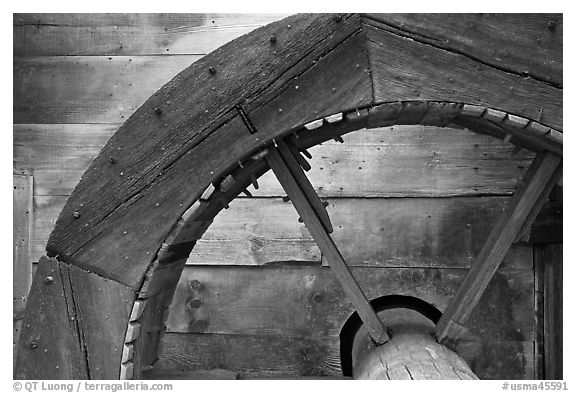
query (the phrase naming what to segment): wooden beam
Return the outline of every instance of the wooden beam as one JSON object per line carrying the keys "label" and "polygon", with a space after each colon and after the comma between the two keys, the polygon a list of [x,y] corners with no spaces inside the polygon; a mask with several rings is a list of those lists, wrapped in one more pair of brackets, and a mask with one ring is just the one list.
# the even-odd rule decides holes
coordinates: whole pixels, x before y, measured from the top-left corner
{"label": "wooden beam", "polygon": [[542,379],[551,380],[561,380],[565,374],[563,372],[563,276],[562,255],[563,245],[561,244],[553,244],[538,248],[536,257],[543,266],[543,315],[544,375]]}
{"label": "wooden beam", "polygon": [[283,148],[279,150],[285,150],[286,146],[289,151],[294,158],[301,167],[307,172],[311,169],[311,166],[305,158],[301,155],[299,150],[296,146],[293,140],[293,137],[289,137],[284,141],[282,141]]}
{"label": "wooden beam", "polygon": [[332,233],[333,229],[331,224],[330,219],[325,207],[315,191],[312,185],[303,171],[301,166],[297,157],[301,157],[299,152],[295,146],[289,141],[282,141],[277,142],[278,150],[288,168],[312,207],[328,233]]}
{"label": "wooden beam", "polygon": [[459,289],[441,317],[435,329],[435,334],[438,341],[443,344],[452,347],[462,333],[463,325],[478,302],[495,272],[535,206],[540,200],[546,197],[551,188],[547,187],[551,180],[556,179],[560,176],[562,159],[550,152],[544,152],[537,155],[520,184],[519,189],[512,198],[509,207],[491,233]]}
{"label": "wooden beam", "polygon": [[31,232],[33,209],[33,177],[29,175],[19,175],[15,174],[13,177],[13,357],[14,373],[17,358],[18,348],[18,343],[25,311],[26,301],[27,301],[32,281],[32,263],[30,258],[31,250]]}
{"label": "wooden beam", "polygon": [[384,325],[380,320],[369,303],[321,221],[316,211],[299,185],[302,181],[296,180],[296,176],[300,177],[305,175],[297,175],[292,172],[277,149],[271,148],[269,153],[265,158],[268,164],[276,176],[316,242],[335,273],[337,278],[347,294],[362,320],[366,324],[372,338],[375,342],[382,344],[390,339]]}
{"label": "wooden beam", "polygon": [[547,203],[548,196],[557,183],[558,179],[562,177],[562,168],[559,169],[559,174],[549,179],[543,191],[544,196],[537,201],[530,212],[523,225],[521,229],[515,239],[515,242],[521,241],[525,237],[527,238],[534,222],[542,210],[543,206]]}

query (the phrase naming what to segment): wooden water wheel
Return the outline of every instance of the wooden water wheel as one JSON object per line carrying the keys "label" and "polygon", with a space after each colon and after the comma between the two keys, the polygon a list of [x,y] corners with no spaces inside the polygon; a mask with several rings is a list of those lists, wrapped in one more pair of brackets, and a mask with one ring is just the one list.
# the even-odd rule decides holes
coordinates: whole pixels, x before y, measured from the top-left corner
{"label": "wooden water wheel", "polygon": [[[447,371],[408,373],[411,378],[445,377],[466,378],[475,376],[451,349],[459,339],[463,326],[513,241],[529,228],[554,185],[562,178],[562,70],[561,45],[536,46],[528,35],[540,27],[558,29],[558,21],[550,28],[548,18],[517,16],[513,25],[505,25],[505,18],[485,21],[486,26],[497,23],[499,41],[509,54],[502,60],[494,47],[463,24],[446,29],[441,20],[413,18],[410,30],[390,15],[295,15],[254,31],[222,47],[188,67],[147,100],[112,137],[83,176],[61,212],[35,276],[20,341],[17,377],[29,379],[141,378],[157,358],[157,349],[168,307],[185,262],[195,244],[222,208],[271,168],[363,321],[364,333],[358,335],[358,346],[370,348],[357,358],[355,376],[400,377],[397,371],[382,374],[372,362],[373,356],[395,359],[388,349],[392,343],[410,353],[432,347],[441,365],[458,364]],[[394,125],[455,126],[500,138],[538,153],[508,208],[494,228],[456,295],[436,323],[432,334],[411,330],[395,335],[384,317],[379,318],[330,236],[332,226],[325,206],[306,177],[308,148],[356,130]],[[519,26],[527,30],[525,41],[519,38]],[[400,358],[400,368],[411,370]],[[430,364],[432,356],[418,365]]]}

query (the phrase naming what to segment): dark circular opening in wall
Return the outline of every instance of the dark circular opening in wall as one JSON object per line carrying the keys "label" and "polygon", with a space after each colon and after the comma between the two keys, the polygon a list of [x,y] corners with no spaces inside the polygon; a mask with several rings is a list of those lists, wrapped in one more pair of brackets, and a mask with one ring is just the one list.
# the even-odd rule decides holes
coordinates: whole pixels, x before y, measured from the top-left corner
{"label": "dark circular opening in wall", "polygon": [[[429,320],[434,326],[438,321],[442,314],[436,307],[425,301],[415,297],[399,295],[389,295],[373,299],[370,303],[376,312],[379,313],[387,310],[400,309],[411,310],[416,312]],[[342,370],[344,376],[352,377],[353,364],[352,357],[352,353],[355,337],[362,326],[362,322],[358,314],[354,312],[343,325],[340,334],[340,354]]]}

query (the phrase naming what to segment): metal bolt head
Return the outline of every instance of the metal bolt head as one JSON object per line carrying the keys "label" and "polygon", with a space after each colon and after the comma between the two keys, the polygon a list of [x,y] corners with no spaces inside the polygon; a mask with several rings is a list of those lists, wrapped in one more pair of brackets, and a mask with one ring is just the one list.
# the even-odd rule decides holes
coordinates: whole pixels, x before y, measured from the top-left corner
{"label": "metal bolt head", "polygon": [[47,284],[52,284],[53,282],[53,277],[51,276],[47,276],[44,278],[44,282]]}
{"label": "metal bolt head", "polygon": [[324,296],[322,292],[320,291],[315,291],[312,296],[313,301],[316,303],[320,303],[324,300]]}
{"label": "metal bolt head", "polygon": [[76,219],[80,218],[81,214],[77,211],[74,211],[73,213],[73,217]]}
{"label": "metal bolt head", "polygon": [[215,74],[216,72],[215,68],[211,66],[208,68],[209,73],[211,74]]}
{"label": "metal bolt head", "polygon": [[154,112],[158,115],[162,114],[162,109],[158,107],[157,106],[154,110]]}
{"label": "metal bolt head", "polygon": [[194,279],[195,280],[190,281],[190,287],[195,290],[199,290],[200,289],[202,285],[199,281]]}
{"label": "metal bolt head", "polygon": [[30,344],[30,348],[32,349],[36,349],[38,347],[38,343],[34,341],[33,340]]}
{"label": "metal bolt head", "polygon": [[202,301],[199,299],[194,299],[188,302],[189,306],[189,307],[195,309],[200,308],[202,304]]}

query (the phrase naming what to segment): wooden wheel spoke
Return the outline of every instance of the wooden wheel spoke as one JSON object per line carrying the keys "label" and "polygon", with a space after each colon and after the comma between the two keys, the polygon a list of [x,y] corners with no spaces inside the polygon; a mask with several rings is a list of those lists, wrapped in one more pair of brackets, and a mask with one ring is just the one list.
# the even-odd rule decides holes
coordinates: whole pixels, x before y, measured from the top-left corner
{"label": "wooden wheel spoke", "polygon": [[562,159],[553,153],[545,152],[537,155],[521,182],[519,188],[512,198],[508,209],[502,216],[490,234],[464,280],[439,321],[435,329],[435,334],[438,341],[448,346],[454,346],[462,331],[465,323],[515,239],[529,227],[538,213],[544,201],[561,175],[562,171],[561,165]]}
{"label": "wooden wheel spoke", "polygon": [[[335,273],[337,278],[363,321],[366,325],[371,336],[374,341],[381,344],[389,340],[386,328],[376,314],[356,281],[339,251],[331,238],[325,225],[320,216],[327,213],[321,204],[320,200],[300,167],[283,141],[279,141],[277,149],[271,148],[269,153],[265,158],[268,164],[278,179],[317,244]],[[317,202],[320,202],[320,210]]]}
{"label": "wooden wheel spoke", "polygon": [[296,181],[298,185],[325,228],[328,233],[332,233],[333,230],[329,216],[324,205],[316,193],[312,185],[303,171],[301,166],[297,157],[301,157],[297,148],[294,144],[289,141],[283,141],[277,142],[277,149],[284,161],[288,169]]}

